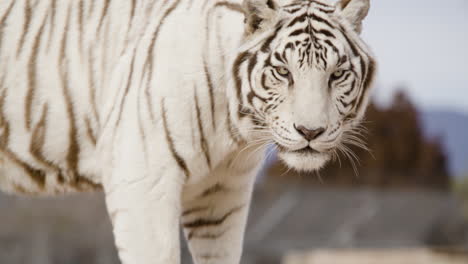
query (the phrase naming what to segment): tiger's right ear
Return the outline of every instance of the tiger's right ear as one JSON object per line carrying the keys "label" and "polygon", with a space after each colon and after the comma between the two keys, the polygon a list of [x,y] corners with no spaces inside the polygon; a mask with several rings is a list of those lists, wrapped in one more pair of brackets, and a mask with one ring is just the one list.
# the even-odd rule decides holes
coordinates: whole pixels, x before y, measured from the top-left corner
{"label": "tiger's right ear", "polygon": [[267,27],[274,21],[277,14],[279,7],[277,0],[244,0],[243,7],[245,15],[245,19],[246,33],[248,35],[258,32]]}

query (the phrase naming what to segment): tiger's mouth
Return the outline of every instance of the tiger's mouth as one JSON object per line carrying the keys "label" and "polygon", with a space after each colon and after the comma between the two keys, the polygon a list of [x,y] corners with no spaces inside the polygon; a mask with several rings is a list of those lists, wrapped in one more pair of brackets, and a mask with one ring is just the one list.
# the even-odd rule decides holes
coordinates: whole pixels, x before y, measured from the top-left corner
{"label": "tiger's mouth", "polygon": [[284,147],[279,144],[276,143],[277,148],[279,152],[284,153],[290,153],[308,155],[317,154],[321,154],[324,152],[321,152],[309,146],[296,150],[291,150]]}
{"label": "tiger's mouth", "polygon": [[300,154],[310,155],[313,154],[318,154],[322,153],[317,150],[309,146],[306,147],[298,150],[292,151],[292,152]]}
{"label": "tiger's mouth", "polygon": [[321,168],[330,160],[331,156],[328,151],[319,151],[309,146],[296,150],[292,150],[278,144],[277,145],[278,153],[278,157],[285,163],[289,166],[299,171],[312,171],[317,170]]}

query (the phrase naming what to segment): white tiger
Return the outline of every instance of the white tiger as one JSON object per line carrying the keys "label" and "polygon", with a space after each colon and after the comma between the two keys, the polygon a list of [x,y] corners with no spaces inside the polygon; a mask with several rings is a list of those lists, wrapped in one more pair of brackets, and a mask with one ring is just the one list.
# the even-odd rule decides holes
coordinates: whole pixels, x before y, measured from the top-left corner
{"label": "white tiger", "polygon": [[360,38],[361,23],[369,10],[369,0],[342,0],[336,4],[318,0],[222,0],[1,0],[0,5],[0,185],[3,190],[38,195],[104,189],[120,258],[123,263],[179,263],[179,222],[183,226],[195,264],[219,263],[236,264],[240,262],[243,236],[255,174],[262,163],[264,146],[272,144],[277,147],[280,157],[290,166],[299,170],[316,170],[323,166],[345,142],[354,140],[353,132],[362,118],[367,105],[375,64],[370,51]]}

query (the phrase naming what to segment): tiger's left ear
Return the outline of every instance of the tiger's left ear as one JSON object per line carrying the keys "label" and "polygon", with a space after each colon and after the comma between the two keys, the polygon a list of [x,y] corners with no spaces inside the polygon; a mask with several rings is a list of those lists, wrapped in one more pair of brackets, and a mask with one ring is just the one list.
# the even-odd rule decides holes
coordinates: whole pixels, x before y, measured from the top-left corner
{"label": "tiger's left ear", "polygon": [[349,21],[356,31],[356,32],[361,33],[362,27],[362,22],[367,15],[370,7],[370,0],[342,0],[337,3],[337,5],[342,11],[343,16]]}
{"label": "tiger's left ear", "polygon": [[260,31],[266,27],[272,22],[274,21],[277,15],[277,11],[279,7],[277,0],[244,0],[243,5],[245,16],[245,20],[246,34],[249,35]]}

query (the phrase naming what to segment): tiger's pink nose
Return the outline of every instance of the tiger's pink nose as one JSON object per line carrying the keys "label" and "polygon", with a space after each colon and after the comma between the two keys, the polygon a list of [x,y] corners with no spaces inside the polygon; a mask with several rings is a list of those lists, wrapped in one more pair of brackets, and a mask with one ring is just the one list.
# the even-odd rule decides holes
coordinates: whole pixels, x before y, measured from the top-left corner
{"label": "tiger's pink nose", "polygon": [[322,127],[314,129],[309,129],[301,125],[298,126],[294,125],[295,128],[306,140],[311,141],[317,138],[324,133],[326,129]]}

